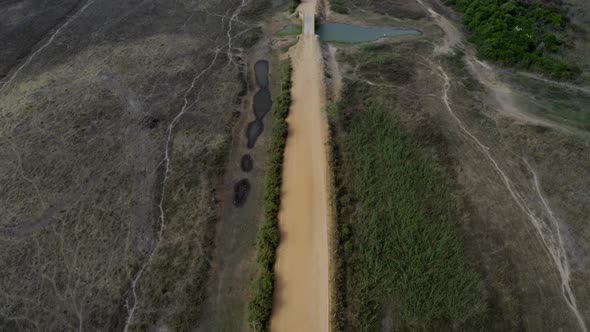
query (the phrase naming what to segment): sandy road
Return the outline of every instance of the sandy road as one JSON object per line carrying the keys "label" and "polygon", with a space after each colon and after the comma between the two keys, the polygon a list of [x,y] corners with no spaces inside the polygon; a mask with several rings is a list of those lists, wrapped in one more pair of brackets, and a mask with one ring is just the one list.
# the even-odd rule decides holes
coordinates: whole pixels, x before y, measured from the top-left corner
{"label": "sandy road", "polygon": [[319,42],[314,32],[314,22],[315,0],[305,1],[300,7],[300,12],[304,22],[304,34],[299,37],[298,43],[292,51],[293,73],[292,104],[288,121],[290,134],[286,145],[283,177],[281,210],[279,215],[281,236],[281,242],[278,249],[275,270],[277,279],[275,288],[273,312],[270,326],[272,331],[309,331],[320,332],[329,330],[329,273],[328,238],[327,231],[329,218],[328,199],[328,169],[325,143],[326,139],[327,126],[323,113],[325,93],[322,78],[321,56]]}

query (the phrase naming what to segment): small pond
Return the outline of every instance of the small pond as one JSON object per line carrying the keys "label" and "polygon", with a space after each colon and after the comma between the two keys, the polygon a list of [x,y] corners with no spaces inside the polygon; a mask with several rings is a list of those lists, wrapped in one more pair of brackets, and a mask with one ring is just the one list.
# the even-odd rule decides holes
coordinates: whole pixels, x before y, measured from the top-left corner
{"label": "small pond", "polygon": [[[374,41],[386,37],[391,37],[409,35],[421,35],[420,31],[409,29],[405,29],[381,27],[366,27],[340,23],[327,23],[316,29],[316,32],[322,41],[328,42],[351,43],[358,43]],[[290,35],[298,35],[302,33],[302,29],[300,25],[287,25],[276,34],[280,37]]]}
{"label": "small pond", "polygon": [[390,37],[410,35],[419,35],[422,33],[416,30],[380,27],[366,27],[340,23],[329,23],[318,26],[317,33],[322,41],[329,42],[352,43],[357,43],[373,41],[385,37]]}
{"label": "small pond", "polygon": [[269,88],[268,89],[269,81],[269,62],[265,60],[258,60],[254,67],[256,81],[259,88],[253,98],[253,108],[255,119],[248,124],[246,132],[247,140],[247,147],[250,149],[254,147],[257,140],[264,130],[263,119],[268,112],[272,109],[272,100]]}

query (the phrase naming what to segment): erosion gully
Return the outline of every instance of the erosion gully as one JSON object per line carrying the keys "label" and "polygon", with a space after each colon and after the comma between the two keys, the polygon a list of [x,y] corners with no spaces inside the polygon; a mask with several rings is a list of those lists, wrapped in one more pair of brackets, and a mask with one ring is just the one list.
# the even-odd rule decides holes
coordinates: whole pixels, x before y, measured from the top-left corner
{"label": "erosion gully", "polygon": [[281,234],[281,242],[278,248],[275,267],[276,283],[270,328],[274,331],[329,331],[329,277],[328,224],[330,217],[328,198],[328,167],[326,149],[327,125],[323,111],[325,104],[325,89],[322,78],[322,66],[319,39],[315,34],[314,19],[318,7],[316,0],[304,0],[299,7],[299,14],[303,21],[303,34],[299,36],[298,42],[291,51],[293,70],[292,103],[288,119],[289,133],[284,158],[281,210],[279,214],[279,226]]}

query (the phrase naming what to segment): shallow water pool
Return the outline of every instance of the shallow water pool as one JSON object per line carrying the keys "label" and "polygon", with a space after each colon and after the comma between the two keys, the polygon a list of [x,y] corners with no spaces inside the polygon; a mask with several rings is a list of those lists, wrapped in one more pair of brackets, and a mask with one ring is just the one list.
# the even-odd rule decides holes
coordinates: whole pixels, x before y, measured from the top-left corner
{"label": "shallow water pool", "polygon": [[422,33],[416,30],[381,27],[366,27],[340,23],[328,23],[319,26],[317,33],[322,41],[329,42],[352,43],[357,43],[373,41],[382,38],[409,35],[419,35]]}

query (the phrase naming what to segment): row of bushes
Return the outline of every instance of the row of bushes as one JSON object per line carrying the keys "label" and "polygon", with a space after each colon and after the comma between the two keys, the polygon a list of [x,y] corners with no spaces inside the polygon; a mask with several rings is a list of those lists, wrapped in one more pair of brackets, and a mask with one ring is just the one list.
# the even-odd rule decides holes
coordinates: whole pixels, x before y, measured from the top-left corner
{"label": "row of bushes", "polygon": [[258,331],[266,331],[272,310],[272,303],[275,280],[274,269],[277,248],[280,240],[280,235],[278,223],[278,214],[280,206],[281,196],[282,168],[284,153],[288,132],[287,118],[291,103],[291,78],[292,68],[290,62],[287,61],[281,65],[281,74],[282,80],[279,95],[276,99],[273,107],[274,121],[271,136],[268,171],[264,200],[264,219],[258,233],[256,245],[257,249],[257,255],[256,260],[259,265],[259,269],[253,285],[252,296],[248,308],[248,321],[250,325],[255,325]]}
{"label": "row of bushes", "polygon": [[561,14],[559,7],[554,0],[545,1],[537,0],[528,1],[510,0],[449,0],[455,7],[464,14],[463,20],[466,26],[471,33],[470,40],[476,44],[482,57],[506,65],[544,72],[556,78],[566,79],[575,77],[579,73],[579,69],[574,65],[557,58],[557,54],[563,47],[565,43],[565,29],[567,22],[567,18]]}

